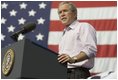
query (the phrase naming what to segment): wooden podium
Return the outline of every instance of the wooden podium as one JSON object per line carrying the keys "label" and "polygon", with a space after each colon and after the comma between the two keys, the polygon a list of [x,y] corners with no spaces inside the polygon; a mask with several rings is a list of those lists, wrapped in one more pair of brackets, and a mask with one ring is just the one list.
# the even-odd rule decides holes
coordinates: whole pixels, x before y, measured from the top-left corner
{"label": "wooden podium", "polygon": [[39,45],[37,45],[33,42],[27,39],[23,39],[25,40],[22,40],[11,45],[1,49],[1,78],[4,79],[17,79],[21,78],[34,79],[66,79],[67,77],[67,68],[66,64],[60,64],[57,60],[57,53],[54,53],[54,52],[43,47]]}

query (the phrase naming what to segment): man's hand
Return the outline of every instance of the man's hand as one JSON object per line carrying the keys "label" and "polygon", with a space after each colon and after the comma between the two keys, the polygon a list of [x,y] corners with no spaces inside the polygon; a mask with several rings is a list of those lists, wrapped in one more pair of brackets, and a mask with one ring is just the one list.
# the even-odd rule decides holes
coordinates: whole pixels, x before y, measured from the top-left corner
{"label": "man's hand", "polygon": [[60,63],[64,63],[69,62],[70,63],[74,63],[74,61],[69,55],[65,54],[61,54],[59,55],[58,56],[58,60]]}

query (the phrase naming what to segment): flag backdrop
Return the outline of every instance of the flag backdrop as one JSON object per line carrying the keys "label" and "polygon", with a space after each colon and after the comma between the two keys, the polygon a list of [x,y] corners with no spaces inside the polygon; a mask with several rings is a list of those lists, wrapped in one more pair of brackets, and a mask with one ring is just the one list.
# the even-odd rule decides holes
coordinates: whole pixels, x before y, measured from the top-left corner
{"label": "flag backdrop", "polygon": [[[2,48],[8,46],[14,42],[10,37],[13,33],[19,30],[22,26],[23,25],[29,22],[34,22],[38,25],[36,25],[36,29],[31,32],[26,34],[25,37],[33,41],[38,44],[43,46],[56,52],[58,52],[58,44],[62,35],[62,30],[63,32],[64,27],[59,20],[57,12],[57,10],[59,2],[58,1],[50,2],[52,1],[45,2],[47,1],[40,2],[42,1],[2,1],[1,4],[1,46]],[[117,67],[117,1],[73,1],[73,3],[77,6],[78,14],[78,20],[81,22],[87,22],[91,24],[96,29],[97,33],[97,46],[98,50],[97,55],[95,59],[95,65],[93,69],[91,69],[92,74],[93,73],[97,73],[106,71],[111,70],[115,71]]]}

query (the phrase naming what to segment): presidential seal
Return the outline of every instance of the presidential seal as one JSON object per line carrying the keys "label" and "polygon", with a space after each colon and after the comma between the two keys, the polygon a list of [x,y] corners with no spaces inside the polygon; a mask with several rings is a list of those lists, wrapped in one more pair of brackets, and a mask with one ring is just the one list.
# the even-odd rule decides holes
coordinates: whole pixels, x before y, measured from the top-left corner
{"label": "presidential seal", "polygon": [[14,57],[15,55],[13,49],[8,49],[5,54],[4,59],[3,57],[2,68],[2,73],[6,76],[8,76],[12,69],[14,61]]}

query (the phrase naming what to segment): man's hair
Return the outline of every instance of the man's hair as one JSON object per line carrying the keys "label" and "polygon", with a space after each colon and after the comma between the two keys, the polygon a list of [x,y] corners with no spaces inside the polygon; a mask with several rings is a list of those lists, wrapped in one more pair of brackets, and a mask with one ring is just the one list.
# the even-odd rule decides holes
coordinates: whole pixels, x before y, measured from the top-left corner
{"label": "man's hair", "polygon": [[63,2],[62,2],[58,5],[60,6],[66,4],[68,4],[70,8],[70,10],[76,14],[76,20],[77,18],[77,8],[76,7],[73,3],[65,1]]}

